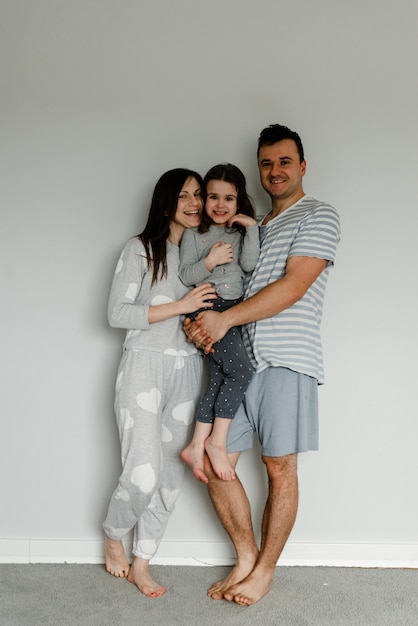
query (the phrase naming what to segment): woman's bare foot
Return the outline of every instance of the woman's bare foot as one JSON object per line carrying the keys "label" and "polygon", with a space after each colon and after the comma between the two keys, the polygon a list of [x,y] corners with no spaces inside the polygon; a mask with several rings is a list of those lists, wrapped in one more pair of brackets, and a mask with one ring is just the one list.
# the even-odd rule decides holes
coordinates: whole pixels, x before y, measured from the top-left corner
{"label": "woman's bare foot", "polygon": [[206,440],[204,446],[214,471],[217,476],[223,480],[235,480],[235,472],[227,453],[226,447],[218,445],[210,435]]}
{"label": "woman's bare foot", "polygon": [[181,451],[180,455],[182,459],[192,470],[194,475],[197,479],[203,483],[207,483],[208,479],[204,472],[204,448],[203,444],[199,446],[191,442],[188,446]]}
{"label": "woman's bare foot", "polygon": [[120,540],[112,540],[106,534],[104,546],[105,550],[105,562],[106,570],[115,577],[127,577],[129,572],[129,564],[126,557],[122,541]]}
{"label": "woman's bare foot", "polygon": [[148,597],[153,598],[160,597],[166,592],[166,588],[152,579],[149,573],[149,561],[138,557],[134,556],[132,562],[127,578],[129,582],[136,585],[141,593]]}

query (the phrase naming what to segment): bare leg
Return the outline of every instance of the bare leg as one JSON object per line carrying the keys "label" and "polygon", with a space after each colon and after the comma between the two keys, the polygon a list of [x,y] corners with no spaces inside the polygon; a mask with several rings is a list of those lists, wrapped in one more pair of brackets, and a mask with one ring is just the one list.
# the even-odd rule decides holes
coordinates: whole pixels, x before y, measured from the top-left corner
{"label": "bare leg", "polygon": [[244,605],[251,605],[263,598],[268,592],[275,573],[275,568],[295,521],[297,511],[298,501],[297,454],[281,457],[262,457],[266,466],[269,480],[269,493],[264,513],[262,527],[262,538],[259,556],[250,574],[240,582],[230,587],[224,594],[225,599]]}
{"label": "bare leg", "polygon": [[207,483],[208,479],[204,471],[205,440],[210,435],[212,428],[212,424],[204,422],[196,422],[194,433],[191,441],[188,446],[181,451],[180,455],[183,461],[190,466],[195,477],[203,483]]}
{"label": "bare leg", "polygon": [[105,561],[106,569],[108,572],[116,577],[127,577],[129,572],[129,564],[126,557],[122,541],[120,540],[111,540],[105,533]]}
{"label": "bare leg", "polygon": [[211,463],[213,469],[216,475],[223,480],[233,480],[235,477],[235,472],[227,453],[226,445],[227,437],[231,421],[230,419],[216,417],[213,426],[211,433],[204,443],[204,447]]}
{"label": "bare leg", "polygon": [[[220,520],[231,539],[237,553],[237,563],[227,577],[211,586],[207,593],[213,600],[219,600],[223,598],[226,591],[243,579],[252,571],[258,555],[258,547],[256,542],[252,525],[250,507],[248,499],[241,483],[237,475],[234,481],[225,481],[218,478],[210,466],[210,462],[206,462],[205,471],[209,478],[209,494],[217,514]],[[234,468],[240,454],[236,453],[229,456],[231,463]]]}
{"label": "bare leg", "polygon": [[149,572],[149,561],[138,557],[134,556],[132,562],[129,572],[127,577],[128,581],[136,585],[141,593],[148,597],[154,598],[162,596],[166,592],[166,588],[152,579]]}

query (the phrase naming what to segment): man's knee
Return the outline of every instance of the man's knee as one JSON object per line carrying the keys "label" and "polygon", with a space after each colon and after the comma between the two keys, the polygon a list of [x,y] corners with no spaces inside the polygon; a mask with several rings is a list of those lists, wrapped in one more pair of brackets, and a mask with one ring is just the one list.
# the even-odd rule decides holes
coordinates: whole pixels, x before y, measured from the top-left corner
{"label": "man's knee", "polygon": [[276,483],[282,483],[283,481],[290,480],[297,478],[297,453],[280,457],[272,457],[262,456],[262,460],[266,467],[269,482]]}

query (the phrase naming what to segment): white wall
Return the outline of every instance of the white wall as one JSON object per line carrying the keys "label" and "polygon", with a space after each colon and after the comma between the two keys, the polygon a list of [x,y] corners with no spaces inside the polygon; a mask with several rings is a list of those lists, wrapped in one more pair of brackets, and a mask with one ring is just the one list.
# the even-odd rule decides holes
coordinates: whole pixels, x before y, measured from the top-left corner
{"label": "white wall", "polygon": [[[142,228],[153,186],[161,173],[171,167],[188,166],[203,172],[216,162],[230,160],[243,169],[260,213],[269,203],[259,185],[255,157],[257,134],[266,125],[279,121],[299,131],[304,142],[308,164],[305,191],[338,207],[344,233],[328,288],[323,324],[327,384],[321,390],[321,451],[300,458],[301,505],[286,557],[304,562],[386,560],[418,563],[416,482],[418,426],[416,400],[417,371],[416,236],[418,224],[416,187],[418,123],[416,4],[413,0],[257,0],[36,0],[0,0],[1,128],[1,367],[2,393],[0,557],[5,560],[101,559],[101,524],[119,469],[117,433],[113,416],[113,383],[124,333],[108,328],[104,312],[113,269],[123,243]],[[232,554],[208,502],[205,489],[189,475],[158,557],[226,558]],[[257,464],[258,450],[243,455],[239,467],[254,504],[260,507],[264,494],[264,477]]]}

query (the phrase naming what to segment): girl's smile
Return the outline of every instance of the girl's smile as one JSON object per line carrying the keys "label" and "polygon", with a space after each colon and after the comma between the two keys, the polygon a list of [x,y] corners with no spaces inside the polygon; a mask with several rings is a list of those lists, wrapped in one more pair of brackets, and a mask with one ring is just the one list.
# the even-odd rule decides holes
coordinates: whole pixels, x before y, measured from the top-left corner
{"label": "girl's smile", "polygon": [[205,211],[214,224],[221,227],[226,227],[229,221],[237,212],[237,191],[234,185],[228,182],[221,180],[209,180],[207,187],[207,197],[205,205]]}

